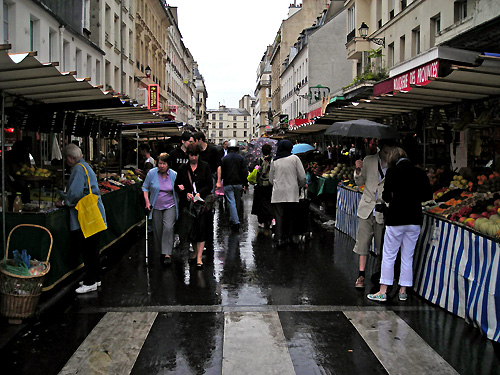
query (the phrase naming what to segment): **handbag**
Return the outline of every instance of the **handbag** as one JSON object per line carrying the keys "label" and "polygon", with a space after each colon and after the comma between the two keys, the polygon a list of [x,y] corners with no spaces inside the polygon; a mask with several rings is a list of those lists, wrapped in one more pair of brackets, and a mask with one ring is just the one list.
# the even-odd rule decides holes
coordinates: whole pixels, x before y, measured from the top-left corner
{"label": "handbag", "polygon": [[[202,213],[208,212],[209,211],[213,208],[213,204],[215,199],[213,194],[208,194],[202,202],[198,201],[199,202],[189,202],[194,206],[192,207],[196,207],[196,216],[198,216]],[[188,170],[188,177],[194,194],[194,188],[190,172]],[[190,208],[191,210],[191,205]]]}
{"label": "handbag", "polygon": [[87,170],[83,164],[77,163],[84,168],[88,180],[89,194],[80,199],[75,207],[78,212],[78,220],[85,239],[97,233],[107,229],[107,227],[103,219],[98,206],[98,196],[92,193],[89,176]]}

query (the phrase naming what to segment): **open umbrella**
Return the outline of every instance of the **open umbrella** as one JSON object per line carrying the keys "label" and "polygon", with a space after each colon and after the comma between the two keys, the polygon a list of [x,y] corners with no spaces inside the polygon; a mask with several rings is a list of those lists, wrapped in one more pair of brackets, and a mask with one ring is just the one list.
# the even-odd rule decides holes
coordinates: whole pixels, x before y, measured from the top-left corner
{"label": "open umbrella", "polygon": [[262,155],[261,149],[264,143],[271,144],[272,150],[271,154],[274,155],[277,149],[277,140],[265,137],[261,137],[256,140],[252,141],[248,143],[247,152],[245,156],[249,165],[254,164]]}
{"label": "open umbrella", "polygon": [[396,129],[390,126],[382,124],[365,119],[361,119],[357,120],[353,120],[340,122],[336,122],[333,124],[325,131],[325,135],[337,135],[351,137],[376,138],[379,139],[390,139],[399,138],[399,135]]}
{"label": "open umbrella", "polygon": [[315,148],[312,146],[308,144],[304,143],[299,143],[301,144],[295,144],[292,149],[292,154],[299,154],[314,150]]}

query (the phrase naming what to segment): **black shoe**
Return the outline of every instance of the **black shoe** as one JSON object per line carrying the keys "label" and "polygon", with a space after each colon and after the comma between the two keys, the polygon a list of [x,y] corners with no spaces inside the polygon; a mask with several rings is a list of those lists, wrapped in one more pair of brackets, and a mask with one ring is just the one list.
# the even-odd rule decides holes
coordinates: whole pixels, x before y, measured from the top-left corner
{"label": "black shoe", "polygon": [[236,231],[234,232],[238,232],[240,228],[240,224],[231,224],[231,230]]}
{"label": "black shoe", "polygon": [[196,269],[200,270],[204,268],[204,264],[202,263],[197,263],[196,265]]}
{"label": "black shoe", "polygon": [[165,264],[165,260],[166,258],[164,254],[160,254],[160,264],[163,265]]}
{"label": "black shoe", "polygon": [[164,256],[164,260],[163,265],[170,266],[172,264],[172,260],[170,256]]}
{"label": "black shoe", "polygon": [[188,258],[188,264],[192,265],[196,264],[196,257],[192,258]]}

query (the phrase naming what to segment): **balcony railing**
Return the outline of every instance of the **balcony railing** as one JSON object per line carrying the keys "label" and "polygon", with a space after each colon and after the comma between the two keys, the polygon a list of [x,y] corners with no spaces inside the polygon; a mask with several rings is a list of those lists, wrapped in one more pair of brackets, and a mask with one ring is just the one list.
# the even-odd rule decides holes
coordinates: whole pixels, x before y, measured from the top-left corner
{"label": "balcony railing", "polygon": [[347,43],[349,43],[355,36],[356,29],[353,29],[352,31],[347,34]]}

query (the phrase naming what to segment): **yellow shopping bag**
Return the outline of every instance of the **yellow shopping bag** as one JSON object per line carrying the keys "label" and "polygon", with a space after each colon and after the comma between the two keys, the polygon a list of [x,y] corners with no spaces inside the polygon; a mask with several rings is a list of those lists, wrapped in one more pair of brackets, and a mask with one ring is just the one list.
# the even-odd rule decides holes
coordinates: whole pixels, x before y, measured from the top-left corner
{"label": "yellow shopping bag", "polygon": [[98,206],[98,196],[93,194],[92,194],[89,176],[85,166],[80,163],[77,164],[80,165],[84,168],[88,179],[89,194],[80,199],[75,207],[78,212],[78,219],[80,226],[85,238],[87,238],[99,232],[108,229],[103,219]]}

